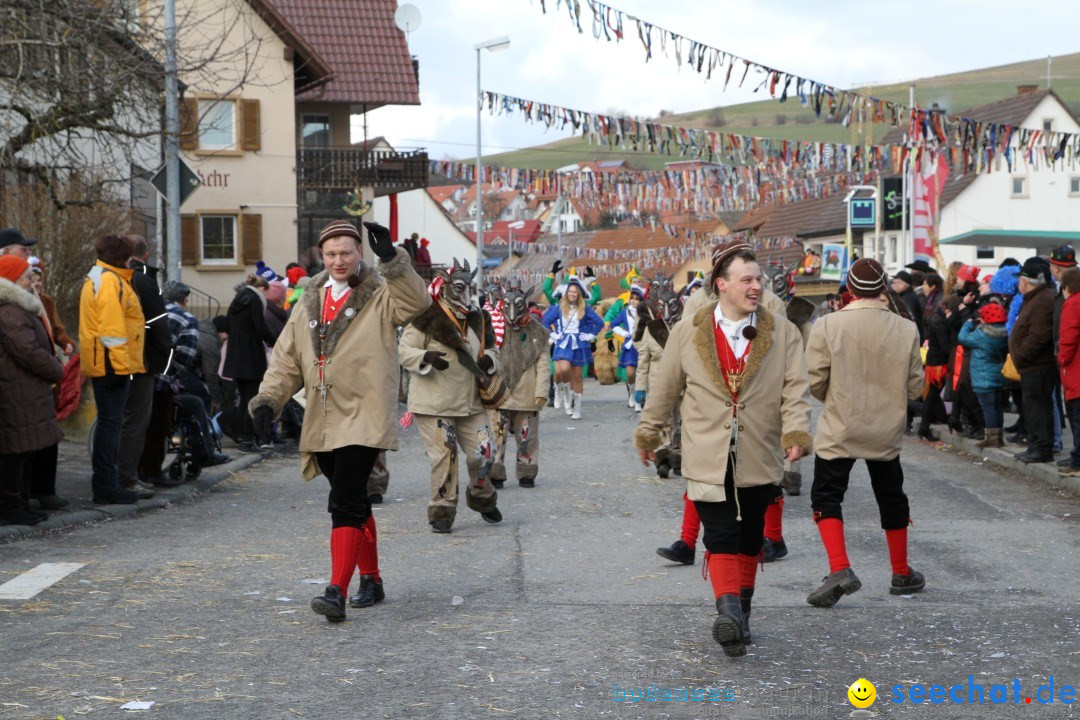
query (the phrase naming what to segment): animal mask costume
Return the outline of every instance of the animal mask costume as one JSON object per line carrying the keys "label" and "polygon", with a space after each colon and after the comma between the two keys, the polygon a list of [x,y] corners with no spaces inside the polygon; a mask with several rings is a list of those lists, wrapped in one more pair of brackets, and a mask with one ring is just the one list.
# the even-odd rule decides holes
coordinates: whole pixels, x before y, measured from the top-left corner
{"label": "animal mask costume", "polygon": [[462,266],[455,258],[453,267],[448,271],[439,268],[435,274],[443,281],[440,298],[459,318],[463,318],[472,307],[472,301],[471,284],[477,270],[470,270],[467,259]]}
{"label": "animal mask costume", "polygon": [[521,288],[510,288],[502,298],[504,305],[503,310],[508,322],[512,326],[516,326],[524,319],[528,318],[530,314],[528,308],[528,298],[532,296],[535,291],[535,285],[523,291]]}

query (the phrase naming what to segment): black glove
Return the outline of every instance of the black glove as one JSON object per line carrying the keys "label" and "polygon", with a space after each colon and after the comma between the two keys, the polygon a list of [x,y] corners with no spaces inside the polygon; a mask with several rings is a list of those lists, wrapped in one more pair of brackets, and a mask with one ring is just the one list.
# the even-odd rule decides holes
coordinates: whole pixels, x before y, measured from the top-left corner
{"label": "black glove", "polygon": [[390,233],[388,229],[376,223],[370,222],[362,223],[369,233],[368,237],[369,243],[373,251],[382,261],[387,262],[392,260],[396,257],[396,253]]}
{"label": "black glove", "polygon": [[443,359],[446,353],[435,351],[426,351],[423,357],[423,363],[429,365],[436,370],[442,371],[449,367],[449,362]]}
{"label": "black glove", "polygon": [[591,267],[592,266],[586,266],[586,268],[585,277],[592,278],[596,277],[595,273]]}
{"label": "black glove", "polygon": [[609,350],[613,355],[616,351],[616,347],[614,341],[614,340],[609,338],[607,342],[607,345]]}
{"label": "black glove", "polygon": [[591,352],[595,354],[597,345],[595,340],[594,340],[590,342],[590,348]]}
{"label": "black glove", "polygon": [[273,412],[270,407],[264,405],[256,408],[252,414],[253,429],[257,440],[260,445],[270,443],[272,439],[272,432]]}
{"label": "black glove", "polygon": [[494,366],[494,362],[489,355],[486,354],[480,357],[477,363],[478,367],[485,372],[489,372]]}
{"label": "black glove", "polygon": [[562,268],[562,264],[560,260],[556,260],[552,265],[551,274],[553,275],[559,272]]}

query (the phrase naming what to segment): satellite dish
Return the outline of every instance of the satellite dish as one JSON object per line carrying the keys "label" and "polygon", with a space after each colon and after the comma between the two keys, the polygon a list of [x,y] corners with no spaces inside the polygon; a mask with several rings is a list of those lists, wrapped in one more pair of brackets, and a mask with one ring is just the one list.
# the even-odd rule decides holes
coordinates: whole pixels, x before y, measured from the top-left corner
{"label": "satellite dish", "polygon": [[397,8],[394,16],[397,27],[408,34],[412,31],[416,30],[420,26],[421,16],[419,9],[415,5],[409,4],[404,4]]}

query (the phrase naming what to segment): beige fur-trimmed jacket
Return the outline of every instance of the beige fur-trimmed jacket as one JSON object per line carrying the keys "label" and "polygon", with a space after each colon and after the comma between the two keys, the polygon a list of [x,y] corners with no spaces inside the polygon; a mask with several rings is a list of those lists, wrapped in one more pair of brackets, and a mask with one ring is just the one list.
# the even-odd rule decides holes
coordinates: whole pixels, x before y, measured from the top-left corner
{"label": "beige fur-trimmed jacket", "polygon": [[350,445],[360,445],[384,449],[397,449],[396,429],[399,374],[396,327],[409,322],[432,303],[424,282],[413,269],[406,251],[398,247],[394,260],[378,263],[381,273],[366,265],[361,266],[359,286],[353,289],[321,344],[327,359],[323,375],[329,387],[325,411],[321,395],[318,362],[320,343],[318,325],[327,288],[323,287],[329,275],[325,271],[313,277],[298,305],[294,309],[276,344],[258,394],[249,402],[249,411],[267,405],[278,417],[285,403],[303,387],[306,403],[300,442],[304,479],[310,479],[320,474],[314,454]]}
{"label": "beige fur-trimmed jacket", "polygon": [[[674,405],[682,397],[682,473],[687,482],[689,499],[720,503],[725,500],[724,484],[732,432],[734,403],[724,380],[716,349],[713,317],[715,300],[675,325],[665,346],[659,367],[651,371],[647,401],[633,439],[637,448],[651,451],[660,446]],[[741,487],[778,483],[782,477],[786,448],[797,445],[811,450],[809,389],[801,335],[794,325],[760,305],[756,323],[757,335],[748,354],[743,387],[738,399],[738,449],[734,485]]]}

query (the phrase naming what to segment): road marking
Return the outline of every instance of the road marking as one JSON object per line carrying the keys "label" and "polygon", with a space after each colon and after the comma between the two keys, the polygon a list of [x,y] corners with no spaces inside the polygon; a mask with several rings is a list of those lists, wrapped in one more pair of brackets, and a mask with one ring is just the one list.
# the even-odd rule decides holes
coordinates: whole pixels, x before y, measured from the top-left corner
{"label": "road marking", "polygon": [[38,594],[84,566],[80,563],[44,563],[0,585],[0,600],[25,600],[33,598]]}

